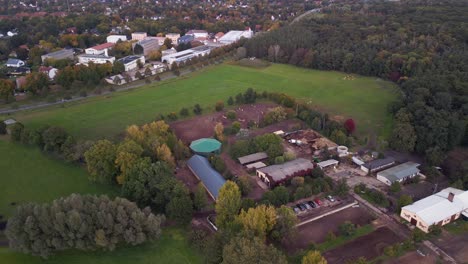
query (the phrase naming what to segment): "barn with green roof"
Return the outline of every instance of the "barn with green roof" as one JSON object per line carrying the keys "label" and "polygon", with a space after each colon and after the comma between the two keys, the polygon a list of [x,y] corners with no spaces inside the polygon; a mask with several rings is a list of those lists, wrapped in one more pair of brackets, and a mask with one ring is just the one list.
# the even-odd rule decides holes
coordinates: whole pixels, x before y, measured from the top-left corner
{"label": "barn with green roof", "polygon": [[195,153],[206,157],[210,155],[211,154],[220,154],[221,150],[221,146],[222,144],[218,140],[210,138],[203,138],[191,142],[190,147],[191,150]]}

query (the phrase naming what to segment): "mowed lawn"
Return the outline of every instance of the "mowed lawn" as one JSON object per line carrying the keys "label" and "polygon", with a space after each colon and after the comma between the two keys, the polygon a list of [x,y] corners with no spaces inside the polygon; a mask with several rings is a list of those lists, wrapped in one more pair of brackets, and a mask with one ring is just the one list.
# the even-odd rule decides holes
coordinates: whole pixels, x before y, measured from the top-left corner
{"label": "mowed lawn", "polygon": [[17,113],[14,117],[31,127],[35,127],[45,124],[57,125],[62,126],[78,137],[93,139],[114,136],[121,132],[130,124],[139,124],[151,121],[159,114],[167,114],[173,111],[178,113],[183,106],[190,109],[197,103],[211,111],[216,101],[221,100],[226,101],[229,96],[234,96],[250,87],[258,91],[283,92],[299,99],[318,109],[343,118],[353,117],[357,123],[357,129],[360,134],[371,132],[381,136],[388,136],[391,128],[391,117],[387,112],[387,104],[396,99],[399,90],[390,83],[375,78],[357,76],[352,80],[345,80],[346,73],[310,70],[287,65],[275,64],[266,68],[259,69],[224,64],[218,66],[214,66],[191,75],[159,83],[153,83],[134,90],[115,93],[111,95],[97,97],[69,104],[64,107],[56,106],[42,110],[35,110]]}
{"label": "mowed lawn", "polygon": [[27,147],[0,139],[0,214],[8,217],[14,213],[15,206],[10,203],[20,204],[27,202],[48,202],[54,199],[74,193],[93,194],[108,194],[112,196],[116,195],[116,189],[111,187],[90,182],[86,170],[75,165],[65,163],[64,161],[54,159],[45,155],[37,147]]}
{"label": "mowed lawn", "polygon": [[122,263],[141,264],[150,264],[154,263],[163,264],[192,264],[203,263],[202,257],[190,248],[182,229],[173,228],[169,229],[165,229],[161,238],[154,242],[132,247],[119,247],[113,251],[102,251],[90,252],[70,251],[64,252],[50,257],[46,260],[32,256],[13,252],[6,248],[0,248],[0,263],[17,264],[21,264],[25,263],[30,264],[81,264],[85,263],[94,264],[118,264]]}

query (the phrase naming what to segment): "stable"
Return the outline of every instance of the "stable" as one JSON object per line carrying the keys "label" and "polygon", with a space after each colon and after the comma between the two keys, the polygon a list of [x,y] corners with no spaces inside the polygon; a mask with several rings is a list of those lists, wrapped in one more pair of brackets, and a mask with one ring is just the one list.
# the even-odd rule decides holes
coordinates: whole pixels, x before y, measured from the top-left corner
{"label": "stable", "polygon": [[339,163],[339,161],[333,159],[329,159],[331,160],[328,160],[317,163],[317,166],[321,168],[322,170],[327,167],[332,166],[334,167],[332,168],[336,168],[336,167]]}
{"label": "stable", "polygon": [[205,188],[208,192],[212,199],[216,201],[219,195],[219,191],[226,181],[217,171],[212,168],[207,158],[199,155],[193,155],[187,162],[188,167],[191,171],[202,183]]}
{"label": "stable", "polygon": [[270,187],[273,187],[284,183],[288,180],[296,176],[304,176],[310,174],[314,167],[314,164],[309,160],[303,158],[299,158],[282,164],[269,166],[263,168],[257,169],[256,173],[257,177],[258,177]]}
{"label": "stable", "polygon": [[391,157],[387,157],[389,158],[379,159],[373,160],[369,162],[367,162],[361,165],[361,170],[362,170],[367,173],[372,173],[389,167],[395,164],[395,159]]}
{"label": "stable", "polygon": [[210,138],[203,138],[191,142],[190,147],[191,150],[196,154],[201,155],[206,157],[210,155],[211,154],[220,154],[221,150],[221,146],[222,144],[218,140]]}
{"label": "stable", "polygon": [[450,187],[441,191],[402,208],[400,216],[418,228],[427,233],[430,231],[430,227],[434,225],[442,226],[454,221],[462,215],[464,216],[468,216],[468,192]]}
{"label": "stable", "polygon": [[239,162],[241,165],[245,165],[256,162],[261,161],[268,159],[268,155],[264,152],[259,152],[257,153],[256,153],[248,155],[241,157],[238,158]]}
{"label": "stable", "polygon": [[407,162],[391,168],[377,173],[377,179],[384,183],[388,185],[390,185],[395,182],[400,182],[400,183],[406,180],[414,177],[418,175],[420,171],[418,168],[420,164],[412,162]]}

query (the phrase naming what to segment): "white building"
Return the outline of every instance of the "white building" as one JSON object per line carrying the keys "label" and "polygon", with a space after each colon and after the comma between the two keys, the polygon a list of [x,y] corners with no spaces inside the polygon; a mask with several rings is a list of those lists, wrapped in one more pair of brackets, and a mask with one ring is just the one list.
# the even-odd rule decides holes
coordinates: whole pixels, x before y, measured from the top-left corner
{"label": "white building", "polygon": [[194,57],[199,56],[204,56],[209,54],[214,47],[212,47],[204,45],[205,46],[201,46],[175,53],[163,56],[162,55],[161,61],[168,64],[168,65],[172,65],[174,62],[178,64],[182,62],[184,62]]}
{"label": "white building", "polygon": [[221,37],[220,37],[218,42],[222,44],[227,45],[235,42],[241,39],[242,38],[252,38],[253,34],[253,31],[249,28],[248,30],[242,31],[230,31]]}
{"label": "white building", "polygon": [[170,39],[172,42],[172,44],[177,45],[178,41],[179,37],[180,39],[180,34],[176,33],[167,33],[165,37]]}
{"label": "white building", "polygon": [[111,48],[115,45],[115,43],[109,42],[108,42],[96,46],[85,49],[85,53],[91,55],[102,55],[109,56],[108,53]]}
{"label": "white building", "polygon": [[145,32],[135,32],[131,34],[131,36],[132,40],[136,40],[140,41],[146,38],[147,38],[147,33]]}
{"label": "white building", "polygon": [[401,183],[405,181],[418,175],[419,175],[420,170],[417,168],[421,165],[420,164],[412,162],[408,162],[401,164],[385,170],[377,173],[377,179],[382,182],[390,186],[391,184],[395,182],[399,182]]}
{"label": "white building", "polygon": [[331,159],[317,163],[317,166],[321,168],[322,170],[326,168],[326,167],[333,166],[334,169],[336,169],[336,168],[339,163],[339,161],[332,159]]}
{"label": "white building", "polygon": [[145,59],[144,56],[135,55],[131,55],[120,59],[116,61],[122,62],[125,68],[125,71],[130,71],[138,68],[138,61],[139,61],[143,64],[145,63]]}
{"label": "white building", "polygon": [[191,35],[195,38],[207,38],[208,36],[208,32],[204,30],[191,30],[187,32],[186,35]]}
{"label": "white building", "polygon": [[8,59],[7,63],[6,64],[7,67],[12,67],[16,68],[20,67],[25,66],[25,62],[21,60],[17,59],[10,59],[12,58]]}
{"label": "white building", "polygon": [[432,225],[437,225],[442,226],[456,220],[462,215],[468,218],[468,191],[464,191],[450,187],[441,191],[402,208],[400,216],[418,228],[427,233]]}
{"label": "white building", "polygon": [[121,41],[127,41],[127,39],[126,35],[109,35],[106,40],[108,41],[106,42],[112,43],[116,43],[120,40]]}
{"label": "white building", "polygon": [[115,57],[111,56],[108,56],[100,54],[96,55],[90,54],[84,54],[78,56],[79,63],[82,64],[88,65],[91,62],[95,64],[102,64],[109,63],[113,64],[115,60]]}

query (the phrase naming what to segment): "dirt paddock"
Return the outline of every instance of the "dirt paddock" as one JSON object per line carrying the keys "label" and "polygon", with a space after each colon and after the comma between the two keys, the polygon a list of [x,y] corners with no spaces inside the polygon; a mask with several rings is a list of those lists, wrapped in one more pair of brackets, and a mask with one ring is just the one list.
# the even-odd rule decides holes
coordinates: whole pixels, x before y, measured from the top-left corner
{"label": "dirt paddock", "polygon": [[293,253],[298,250],[305,249],[312,243],[321,243],[325,241],[328,233],[331,232],[337,233],[340,225],[347,221],[349,221],[359,226],[369,224],[374,218],[368,211],[360,207],[351,207],[344,210],[299,227],[297,236],[292,239],[293,240],[284,245],[283,245],[288,252]]}
{"label": "dirt paddock", "polygon": [[460,263],[467,263],[468,259],[468,235],[464,234],[456,235],[451,234],[447,232],[443,232],[441,236],[436,239],[433,239],[432,242],[433,242],[448,254],[454,258]]}
{"label": "dirt paddock", "polygon": [[367,259],[367,260],[371,260],[383,254],[384,248],[390,245],[392,245],[402,240],[396,234],[386,227],[382,227],[369,234],[358,238],[348,243],[326,252],[323,255],[327,260],[329,264],[338,263],[344,263],[363,257]]}

